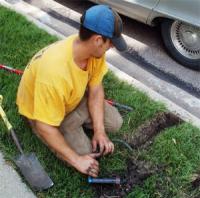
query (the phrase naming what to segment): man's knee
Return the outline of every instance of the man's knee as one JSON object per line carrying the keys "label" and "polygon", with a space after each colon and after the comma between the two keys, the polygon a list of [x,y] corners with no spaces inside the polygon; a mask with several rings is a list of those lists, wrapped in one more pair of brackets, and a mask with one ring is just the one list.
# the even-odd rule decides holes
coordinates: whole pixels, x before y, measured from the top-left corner
{"label": "man's knee", "polygon": [[88,154],[92,152],[92,147],[90,139],[87,136],[84,131],[82,127],[80,127],[69,131],[65,129],[61,131],[63,133],[64,137],[65,140],[68,145],[69,146],[77,153],[80,155],[83,155]]}
{"label": "man's knee", "polygon": [[118,132],[120,129],[123,123],[123,120],[120,114],[117,116],[115,116],[115,121],[112,123],[110,132]]}
{"label": "man's knee", "polygon": [[123,119],[121,115],[119,113],[119,115],[117,119],[116,126],[115,125],[114,129],[115,132],[119,131],[122,126],[123,123]]}
{"label": "man's knee", "polygon": [[115,132],[119,131],[119,130],[121,127],[123,123],[123,121],[122,117],[116,108],[106,103],[105,106],[105,118],[104,116],[105,122],[105,128],[107,132]]}

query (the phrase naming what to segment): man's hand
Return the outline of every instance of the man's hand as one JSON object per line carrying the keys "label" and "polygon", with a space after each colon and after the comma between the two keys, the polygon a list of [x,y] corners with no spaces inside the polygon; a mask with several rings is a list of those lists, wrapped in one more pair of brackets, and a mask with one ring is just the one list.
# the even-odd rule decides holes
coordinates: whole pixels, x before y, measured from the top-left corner
{"label": "man's hand", "polygon": [[94,153],[97,149],[98,144],[99,145],[100,151],[101,154],[105,155],[111,153],[115,152],[114,151],[114,145],[109,139],[105,132],[95,132],[92,140],[92,148]]}
{"label": "man's hand", "polygon": [[110,141],[105,132],[104,125],[104,92],[102,84],[99,85],[90,87],[89,88],[89,101],[88,99],[89,111],[92,119],[93,125],[94,135],[92,141],[93,152],[95,152],[97,148],[97,144],[99,146],[101,155],[102,154],[105,155],[109,153],[113,153],[114,149],[114,144]]}
{"label": "man's hand", "polygon": [[82,173],[93,177],[97,177],[99,172],[99,164],[97,160],[95,158],[99,157],[100,155],[100,153],[93,153],[91,154],[80,156],[79,157],[75,164],[74,165],[74,166],[78,171]]}
{"label": "man's hand", "polygon": [[96,153],[82,156],[79,155],[73,150],[71,148],[66,142],[63,136],[59,130],[57,128],[41,122],[39,120],[32,124],[37,127],[34,129],[37,130],[37,134],[60,158],[68,163],[82,173],[89,175],[93,177],[97,177],[98,175],[99,169],[99,165],[97,161],[95,158],[100,156],[100,153]]}

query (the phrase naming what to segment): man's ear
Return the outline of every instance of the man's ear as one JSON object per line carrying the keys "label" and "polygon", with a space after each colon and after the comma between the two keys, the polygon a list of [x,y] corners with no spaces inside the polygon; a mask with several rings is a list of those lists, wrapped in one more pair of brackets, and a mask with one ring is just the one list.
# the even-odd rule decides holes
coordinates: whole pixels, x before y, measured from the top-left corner
{"label": "man's ear", "polygon": [[94,35],[94,41],[96,46],[98,47],[102,45],[103,44],[103,40],[101,35]]}

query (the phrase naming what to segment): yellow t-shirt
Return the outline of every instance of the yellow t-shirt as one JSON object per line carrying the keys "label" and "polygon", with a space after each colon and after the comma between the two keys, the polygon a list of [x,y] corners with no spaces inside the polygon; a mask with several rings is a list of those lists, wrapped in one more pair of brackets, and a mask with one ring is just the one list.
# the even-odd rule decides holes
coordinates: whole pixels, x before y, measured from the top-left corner
{"label": "yellow t-shirt", "polygon": [[105,60],[105,56],[99,59],[91,57],[88,61],[87,69],[86,72],[74,63],[72,51],[72,44],[77,35],[72,35],[66,39],[55,43],[43,49],[35,55],[27,66],[22,77],[18,90],[17,97],[17,104],[19,109],[19,113],[29,118],[29,119],[38,120],[54,126],[59,126],[65,115],[69,114],[79,103],[85,92],[87,86],[94,86],[100,84],[104,76],[108,69]]}

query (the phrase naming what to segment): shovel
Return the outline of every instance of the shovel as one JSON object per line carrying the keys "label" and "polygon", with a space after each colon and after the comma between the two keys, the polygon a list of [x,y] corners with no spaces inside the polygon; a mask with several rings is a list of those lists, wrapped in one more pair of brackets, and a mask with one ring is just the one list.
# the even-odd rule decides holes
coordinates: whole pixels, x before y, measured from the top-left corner
{"label": "shovel", "polygon": [[9,122],[5,113],[1,105],[2,103],[3,98],[1,94],[0,97],[0,114],[7,128],[9,133],[11,134],[13,140],[17,147],[20,152],[20,155],[16,157],[15,157],[14,161],[24,177],[27,182],[29,183],[33,190],[40,191],[47,189],[53,186],[53,183],[51,179],[47,174],[41,165],[34,153],[26,154],[24,154],[24,153],[18,139],[12,126]]}

